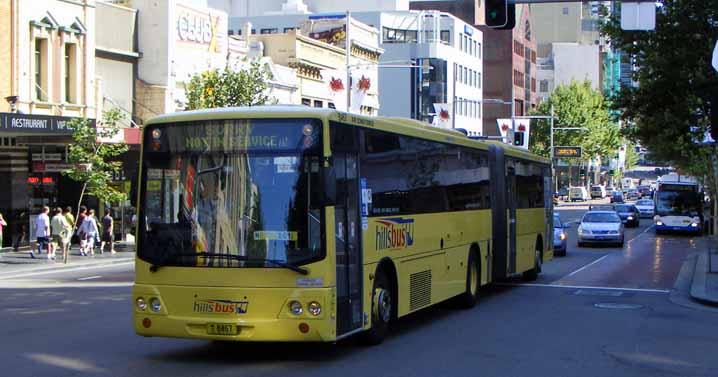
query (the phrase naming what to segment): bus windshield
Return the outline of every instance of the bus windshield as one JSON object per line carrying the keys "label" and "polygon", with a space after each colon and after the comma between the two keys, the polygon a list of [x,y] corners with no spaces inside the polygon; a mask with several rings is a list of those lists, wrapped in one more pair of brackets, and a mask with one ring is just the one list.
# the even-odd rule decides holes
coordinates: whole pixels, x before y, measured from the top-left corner
{"label": "bus windshield", "polygon": [[145,130],[143,164],[143,185],[140,209],[140,228],[138,257],[155,265],[168,266],[241,267],[273,267],[304,264],[322,258],[319,178],[321,150],[321,123],[313,120],[265,120],[238,120],[204,121],[152,126]]}
{"label": "bus windshield", "polygon": [[693,217],[700,216],[702,208],[701,200],[697,192],[687,191],[659,191],[656,200],[656,215],[663,216],[686,216]]}

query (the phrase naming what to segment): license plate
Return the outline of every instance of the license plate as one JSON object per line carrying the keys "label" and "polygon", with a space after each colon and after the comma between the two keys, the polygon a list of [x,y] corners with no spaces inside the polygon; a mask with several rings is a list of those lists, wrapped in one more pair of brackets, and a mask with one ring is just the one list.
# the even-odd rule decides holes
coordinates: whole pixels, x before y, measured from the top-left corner
{"label": "license plate", "polygon": [[209,323],[206,325],[207,335],[235,335],[239,334],[239,328],[236,324],[216,323]]}

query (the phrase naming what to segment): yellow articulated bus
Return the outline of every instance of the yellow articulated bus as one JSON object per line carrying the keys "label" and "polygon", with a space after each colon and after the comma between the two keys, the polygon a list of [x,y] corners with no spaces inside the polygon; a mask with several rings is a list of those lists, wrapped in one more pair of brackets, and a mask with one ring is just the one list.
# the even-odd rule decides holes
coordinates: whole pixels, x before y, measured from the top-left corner
{"label": "yellow articulated bus", "polygon": [[508,145],[468,138],[460,132],[434,128],[413,120],[362,116],[301,106],[264,106],[185,112],[157,117],[146,124],[143,134],[139,203],[136,273],[133,295],[134,327],[139,335],[238,341],[333,341],[362,332],[370,343],[382,341],[392,320],[450,298],[469,308],[477,302],[481,285],[517,274],[535,280],[543,262],[552,258],[552,199],[549,161]]}

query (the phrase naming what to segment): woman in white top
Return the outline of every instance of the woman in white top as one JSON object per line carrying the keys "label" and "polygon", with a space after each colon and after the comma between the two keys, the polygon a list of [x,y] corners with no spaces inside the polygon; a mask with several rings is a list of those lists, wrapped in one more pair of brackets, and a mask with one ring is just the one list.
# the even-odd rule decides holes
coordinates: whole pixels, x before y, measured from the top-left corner
{"label": "woman in white top", "polygon": [[81,251],[81,255],[88,256],[88,250],[90,255],[94,255],[94,251],[95,243],[99,230],[97,224],[94,214],[94,210],[90,209],[80,228],[80,233],[85,235],[86,247],[85,251]]}

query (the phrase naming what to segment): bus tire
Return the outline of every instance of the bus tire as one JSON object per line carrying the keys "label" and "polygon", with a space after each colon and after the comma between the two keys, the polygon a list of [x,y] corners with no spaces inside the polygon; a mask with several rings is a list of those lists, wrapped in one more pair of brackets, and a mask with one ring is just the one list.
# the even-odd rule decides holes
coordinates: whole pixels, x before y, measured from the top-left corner
{"label": "bus tire", "polygon": [[376,345],[382,343],[387,334],[394,309],[393,307],[395,298],[391,288],[391,283],[383,268],[379,268],[376,273],[373,286],[372,299],[371,328],[364,333],[364,339],[367,344],[372,345]]}
{"label": "bus tire", "polygon": [[473,247],[469,253],[467,265],[466,290],[458,298],[458,303],[461,308],[468,309],[473,308],[479,300],[479,292],[481,276],[481,271],[480,260],[477,254],[477,250]]}
{"label": "bus tire", "polygon": [[538,276],[541,271],[542,267],[542,254],[541,249],[537,246],[535,252],[535,264],[533,269],[526,271],[522,274],[524,280],[529,281],[533,281],[537,280]]}

